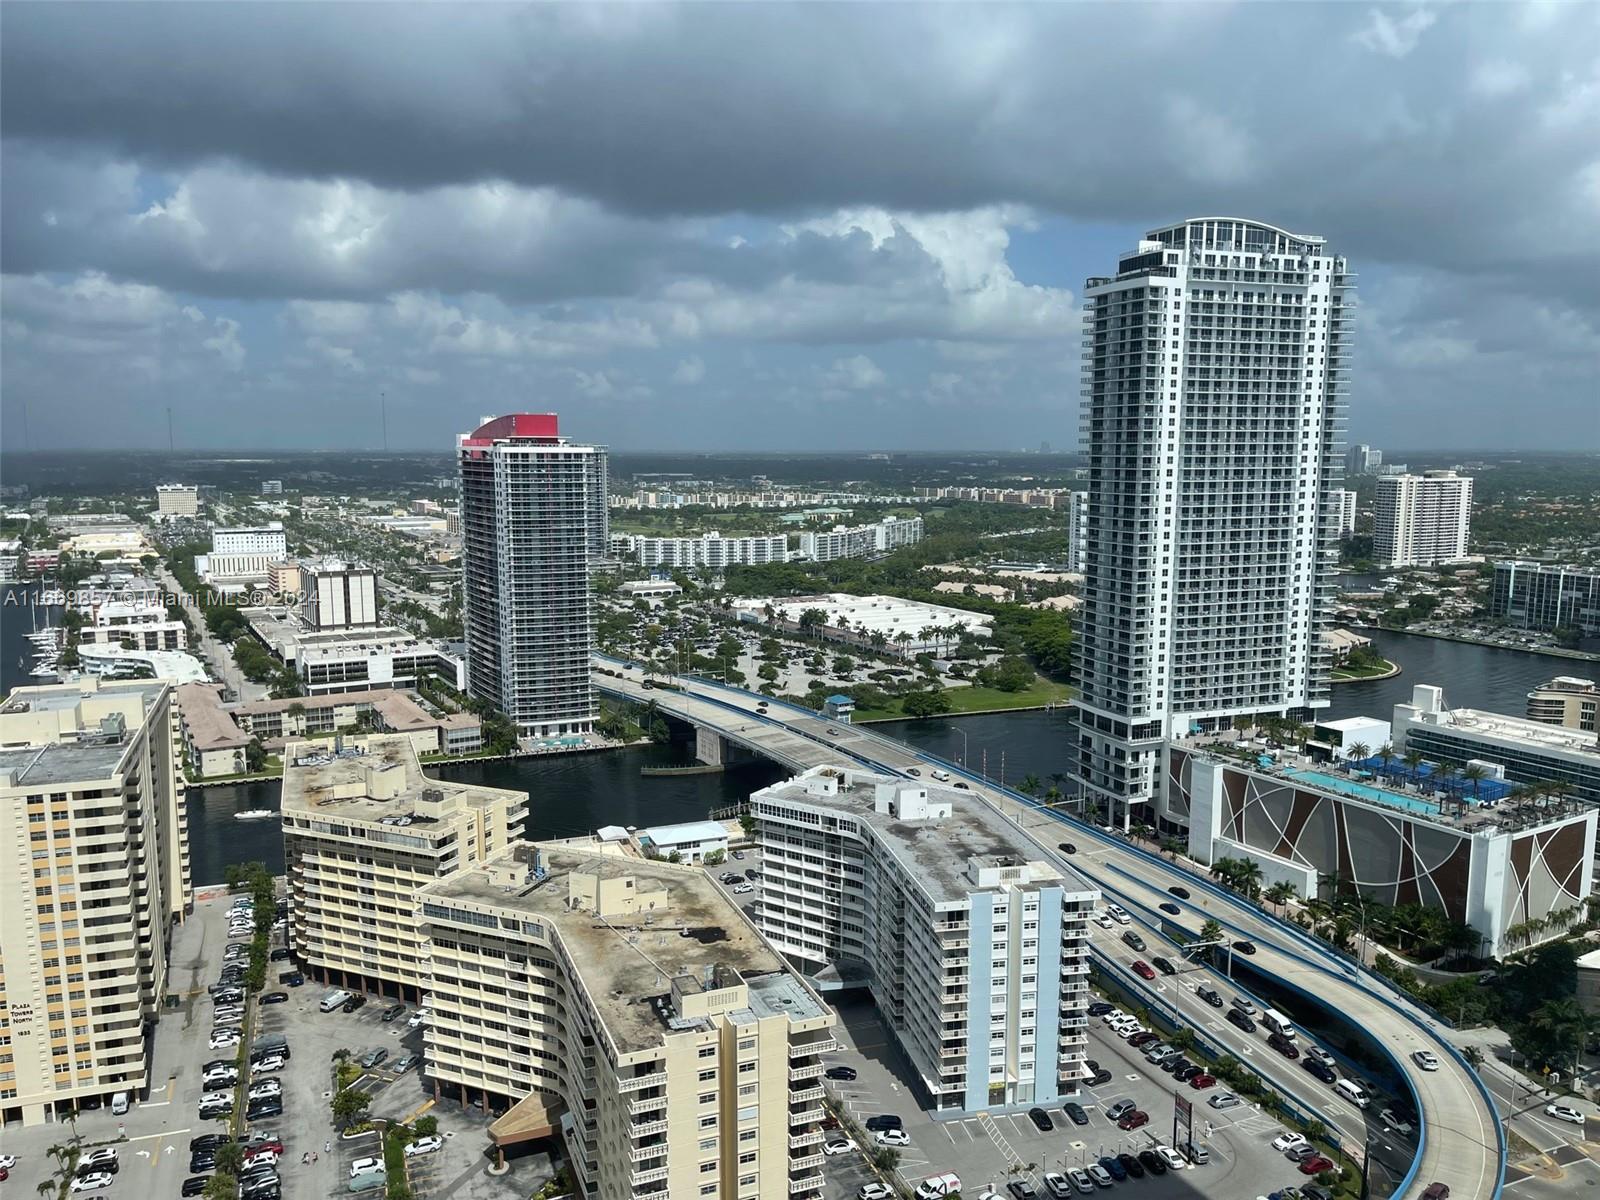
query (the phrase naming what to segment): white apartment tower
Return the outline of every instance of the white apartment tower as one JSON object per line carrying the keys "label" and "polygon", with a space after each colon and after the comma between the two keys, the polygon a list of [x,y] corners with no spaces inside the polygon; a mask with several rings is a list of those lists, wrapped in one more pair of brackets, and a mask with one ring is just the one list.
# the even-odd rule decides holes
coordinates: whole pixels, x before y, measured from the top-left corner
{"label": "white apartment tower", "polygon": [[604,476],[604,450],[558,437],[557,415],[522,413],[491,419],[458,439],[468,688],[473,696],[490,701],[504,711],[523,736],[537,738],[590,733],[597,713],[588,670],[594,624],[587,563],[606,552],[605,533],[595,545],[597,476]]}
{"label": "white apartment tower", "polygon": [[1088,537],[1088,493],[1084,491],[1073,491],[1068,502],[1068,526],[1067,551],[1068,571],[1082,574],[1086,569]]}
{"label": "white apartment tower", "polygon": [[1374,557],[1382,564],[1392,566],[1426,566],[1463,560],[1467,556],[1473,481],[1452,471],[1442,470],[1380,477],[1376,480],[1374,542]]}
{"label": "white apartment tower", "polygon": [[197,486],[174,483],[158,485],[156,489],[157,507],[157,518],[163,520],[174,518],[193,518],[197,516],[199,508],[198,490]]}
{"label": "white apartment tower", "polygon": [[971,793],[848,768],[822,766],[753,794],[750,808],[763,854],[759,918],[766,938],[789,958],[824,968],[836,964],[864,971],[875,1002],[910,1060],[935,1109],[952,1112],[1057,1104],[1078,1089],[1082,1071],[1088,962],[1087,923],[1099,893],[1054,861],[1050,853]]}
{"label": "white apartment tower", "polygon": [[1337,514],[1337,537],[1344,538],[1353,535],[1356,527],[1357,492],[1347,489],[1334,489],[1333,493]]}
{"label": "white apartment tower", "polygon": [[142,1090],[149,1081],[148,1036],[166,998],[170,925],[191,905],[186,822],[177,756],[181,742],[170,685],[158,680],[99,682],[92,678],[69,684],[16,689],[0,707],[0,835],[9,851],[0,858],[0,1123],[42,1124],[81,1107],[86,1099]]}
{"label": "white apartment tower", "polygon": [[1082,691],[1076,731],[1079,773],[1089,796],[1126,826],[1135,807],[1153,802],[1164,740],[1230,724],[1237,715],[1302,713],[1328,704],[1328,660],[1319,640],[1333,596],[1338,514],[1332,493],[1341,482],[1352,281],[1343,258],[1332,255],[1322,239],[1239,218],[1198,218],[1153,231],[1119,262],[1116,275],[1087,280],[1083,437],[1089,460],[1087,563],[1076,655]]}

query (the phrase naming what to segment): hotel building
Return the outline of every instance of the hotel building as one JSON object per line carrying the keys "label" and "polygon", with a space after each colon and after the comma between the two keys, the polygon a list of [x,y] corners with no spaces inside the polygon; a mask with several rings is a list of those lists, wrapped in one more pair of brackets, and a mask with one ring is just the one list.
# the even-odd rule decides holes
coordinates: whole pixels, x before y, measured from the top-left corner
{"label": "hotel building", "polygon": [[102,683],[90,678],[73,684],[15,689],[0,708],[0,838],[10,850],[0,857],[0,1121],[33,1125],[60,1118],[90,1099],[141,1091],[149,1084],[148,1035],[166,995],[170,926],[191,904],[186,825],[176,758],[178,739],[169,685],[159,681]]}
{"label": "hotel building", "polygon": [[423,886],[485,861],[511,844],[520,834],[527,803],[526,793],[436,780],[423,774],[412,740],[404,733],[292,743],[285,748],[281,816],[291,910],[290,945],[298,961],[321,980],[415,1000],[424,989],[425,968],[416,918],[416,895]]}
{"label": "hotel building", "polygon": [[603,449],[558,437],[556,414],[521,414],[492,419],[458,439],[464,579],[463,615],[467,647],[467,684],[470,694],[503,710],[524,737],[543,738],[590,733],[597,715],[588,662],[593,642],[593,612],[587,565],[606,552],[604,530],[597,532],[596,495],[603,495]]}
{"label": "hotel building", "polygon": [[1122,827],[1157,795],[1159,766],[1166,740],[1230,725],[1237,716],[1310,715],[1329,703],[1329,661],[1319,636],[1332,616],[1339,516],[1333,495],[1342,482],[1352,280],[1344,259],[1331,253],[1323,239],[1241,219],[1204,217],[1153,231],[1118,262],[1116,275],[1087,280],[1083,439],[1089,463],[1087,561],[1074,650],[1081,689],[1074,740],[1078,771],[1091,803],[1103,804]]}
{"label": "hotel building", "polygon": [[777,949],[801,963],[862,973],[880,1012],[913,1065],[932,1108],[951,1113],[1055,1105],[1077,1092],[1085,1041],[1088,961],[1087,923],[1099,894],[1011,823],[970,793],[852,769],[822,766],[753,794],[750,808],[763,854],[759,924]]}
{"label": "hotel building", "polygon": [[640,860],[595,844],[521,845],[483,866],[456,873],[423,889],[419,907],[430,972],[425,1052],[429,1077],[471,1102],[512,1106],[488,1131],[499,1147],[560,1132],[578,1193],[596,1200],[756,1200],[823,1195],[823,1054],[835,1050],[832,1011],[751,928],[743,915],[700,868]]}

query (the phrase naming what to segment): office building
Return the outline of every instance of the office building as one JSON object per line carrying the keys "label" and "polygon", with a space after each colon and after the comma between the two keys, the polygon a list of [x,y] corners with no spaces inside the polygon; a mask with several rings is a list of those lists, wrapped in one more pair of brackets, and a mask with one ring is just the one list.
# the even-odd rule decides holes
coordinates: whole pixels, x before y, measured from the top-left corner
{"label": "office building", "polygon": [[458,692],[466,687],[466,668],[456,649],[445,643],[420,640],[406,630],[387,626],[323,630],[309,628],[298,612],[280,608],[243,609],[253,634],[277,657],[297,674],[303,688],[311,695],[385,688],[415,688],[423,675],[433,674]]}
{"label": "office building", "polygon": [[209,582],[225,583],[267,579],[274,564],[282,561],[287,555],[286,536],[281,522],[272,522],[266,525],[251,527],[219,528],[213,531],[211,552],[197,557],[195,563],[196,573]]}
{"label": "office building", "polygon": [[[1433,792],[1431,763],[1418,771],[1418,783],[1381,784],[1375,780],[1281,760],[1268,766],[1245,765],[1237,758],[1173,748],[1184,794],[1174,802],[1188,811],[1188,855],[1206,866],[1224,858],[1243,859],[1261,866],[1263,886],[1287,881],[1301,897],[1326,895],[1329,880],[1337,879],[1341,888],[1392,906],[1418,904],[1442,911],[1451,921],[1473,928],[1482,939],[1469,952],[1492,957],[1526,946],[1505,936],[1515,926],[1541,922],[1579,907],[1592,894],[1597,812],[1592,805],[1573,803],[1550,807],[1473,800],[1470,789],[1451,799]],[[1564,935],[1567,924],[1558,920],[1534,936],[1536,941]]]}
{"label": "office building", "polygon": [[544,738],[591,733],[597,710],[588,672],[594,625],[587,561],[606,550],[603,538],[596,552],[591,535],[600,449],[559,437],[556,414],[524,414],[493,418],[459,439],[467,673],[469,693],[502,709],[524,737]]}
{"label": "office building", "polygon": [[1585,636],[1600,636],[1600,570],[1521,561],[1496,562],[1490,598],[1490,615],[1515,627],[1546,631],[1569,628]]}
{"label": "office building", "polygon": [[436,780],[423,774],[412,739],[399,733],[291,743],[284,750],[281,816],[291,913],[289,941],[297,962],[322,981],[417,1001],[426,989],[422,938],[416,918],[418,892],[426,885],[488,860],[519,838],[529,797],[523,792]]}
{"label": "office building", "polygon": [[1119,262],[1116,276],[1091,278],[1086,290],[1084,433],[1089,464],[1087,564],[1074,651],[1081,691],[1075,735],[1078,772],[1090,800],[1126,828],[1135,809],[1152,803],[1164,740],[1231,724],[1239,716],[1309,714],[1328,705],[1328,659],[1319,637],[1331,614],[1337,551],[1331,494],[1341,483],[1350,327],[1348,268],[1320,239],[1246,220],[1206,218],[1157,229]]}
{"label": "office building", "polygon": [[0,1121],[33,1125],[61,1119],[87,1102],[143,1089],[150,1081],[147,1036],[166,999],[170,924],[191,905],[187,836],[170,688],[159,680],[107,683],[86,679],[65,685],[16,689],[0,707],[0,834],[8,851],[0,860]]}
{"label": "office building", "polygon": [[1346,470],[1348,474],[1355,475],[1376,473],[1383,464],[1383,451],[1365,444],[1357,444],[1350,447],[1346,453]]}
{"label": "office building", "polygon": [[762,853],[759,918],[763,933],[784,954],[820,969],[863,973],[877,1007],[917,1073],[929,1107],[949,1113],[1056,1105],[1077,1091],[1084,1048],[1088,961],[1087,923],[1099,894],[1025,833],[970,792],[846,768],[822,766],[752,794],[750,811]]}
{"label": "office building", "polygon": [[370,567],[351,564],[335,558],[304,560],[300,563],[300,583],[305,596],[300,610],[302,618],[310,629],[321,631],[368,629],[378,627],[377,571]]}
{"label": "office building", "polygon": [[118,645],[132,649],[181,651],[187,648],[188,628],[183,620],[174,618],[164,606],[145,602],[142,593],[139,599],[131,602],[111,599],[93,599],[86,605],[79,605],[79,611],[87,618],[78,631],[79,645]]}
{"label": "office building", "polygon": [[1355,534],[1357,494],[1354,490],[1344,489],[1333,489],[1332,493],[1337,517],[1337,537],[1346,538]]}
{"label": "office building", "polygon": [[1513,783],[1528,786],[1560,783],[1569,795],[1600,805],[1600,748],[1593,733],[1477,709],[1446,707],[1441,689],[1431,685],[1415,685],[1411,703],[1394,706],[1392,746],[1400,757],[1413,750],[1432,760],[1485,765]]}
{"label": "office building", "polygon": [[1444,470],[1380,477],[1376,480],[1374,534],[1374,557],[1386,566],[1428,566],[1459,561],[1467,557],[1473,480]]}
{"label": "office building", "polygon": [[511,1107],[488,1131],[498,1147],[560,1133],[574,1177],[573,1194],[601,1200],[820,1198],[823,1193],[823,1055],[835,1050],[832,1010],[761,940],[743,915],[701,868],[643,861],[593,844],[521,845],[483,867],[458,872],[423,889],[419,911],[430,971],[425,1050],[427,1076],[471,1103]]}
{"label": "office building", "polygon": [[610,539],[611,553],[648,568],[704,569],[717,570],[736,565],[753,565],[788,561],[788,538],[785,534],[725,537],[716,531],[696,536],[674,537],[655,537],[632,535],[617,535]]}
{"label": "office building", "polygon": [[283,484],[281,480],[263,480],[260,484],[260,494],[264,496],[271,495],[281,496],[283,493]]}
{"label": "office building", "polygon": [[1086,571],[1088,536],[1088,492],[1075,490],[1071,495],[1068,507],[1067,567],[1071,573],[1082,574]]}
{"label": "office building", "polygon": [[922,517],[900,518],[889,516],[879,522],[851,527],[837,526],[828,531],[802,532],[799,536],[800,542],[799,557],[819,562],[830,561],[841,558],[866,557],[885,554],[920,541],[923,535]]}
{"label": "office building", "polygon": [[1529,693],[1527,699],[1527,715],[1529,719],[1544,724],[1555,725],[1593,734],[1600,726],[1597,722],[1597,710],[1600,706],[1600,689],[1593,680],[1569,676],[1557,676]]}
{"label": "office building", "polygon": [[157,517],[163,520],[177,518],[194,518],[198,516],[199,508],[199,499],[198,488],[192,485],[170,483],[158,485],[156,489]]}

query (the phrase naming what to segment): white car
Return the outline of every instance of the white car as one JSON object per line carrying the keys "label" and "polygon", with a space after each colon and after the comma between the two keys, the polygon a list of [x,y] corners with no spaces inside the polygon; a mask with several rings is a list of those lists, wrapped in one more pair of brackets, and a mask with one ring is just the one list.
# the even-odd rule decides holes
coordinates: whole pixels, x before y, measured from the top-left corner
{"label": "white car", "polygon": [[1046,1172],[1043,1177],[1043,1184],[1050,1195],[1058,1200],[1064,1200],[1072,1194],[1072,1186],[1063,1174],[1056,1172]]}
{"label": "white car", "polygon": [[283,1069],[287,1061],[280,1055],[268,1055],[253,1066],[253,1073],[259,1075],[278,1071]]}
{"label": "white car", "polygon": [[911,1140],[906,1132],[902,1129],[885,1129],[876,1131],[874,1135],[874,1141],[879,1145],[895,1147],[909,1146]]}
{"label": "white car", "polygon": [[1135,1021],[1115,1027],[1116,1035],[1123,1040],[1127,1040],[1139,1033],[1149,1032],[1141,1023]]}
{"label": "white car", "polygon": [[242,1006],[233,1005],[220,1007],[214,1011],[213,1018],[219,1025],[230,1025],[243,1019],[244,1011]]}
{"label": "white car", "polygon": [[444,1143],[442,1136],[436,1135],[429,1135],[418,1138],[407,1145],[404,1150],[405,1156],[417,1156],[435,1152],[441,1149]]}
{"label": "white car", "polygon": [[1272,1139],[1271,1148],[1276,1151],[1284,1152],[1299,1147],[1309,1145],[1308,1139],[1302,1134],[1297,1132],[1285,1132]]}
{"label": "white car", "polygon": [[1437,1071],[1440,1065],[1439,1059],[1433,1052],[1425,1050],[1417,1050],[1411,1056],[1413,1062],[1421,1069],[1428,1072]]}
{"label": "white car", "polygon": [[857,1200],[891,1200],[894,1195],[893,1190],[883,1183],[874,1181],[863,1185],[857,1192]]}
{"label": "white car", "polygon": [[1154,1149],[1169,1170],[1175,1172],[1185,1169],[1188,1165],[1185,1159],[1173,1148],[1159,1143]]}
{"label": "white car", "polygon": [[70,1191],[74,1194],[99,1190],[110,1186],[115,1177],[109,1172],[96,1172],[74,1178],[70,1186]]}
{"label": "white car", "polygon": [[731,890],[733,894],[740,895],[751,893],[755,890],[752,884],[746,882],[735,885]]}
{"label": "white car", "polygon": [[1096,1163],[1091,1163],[1086,1167],[1086,1171],[1097,1186],[1103,1189],[1108,1189],[1112,1187],[1114,1182],[1110,1173],[1103,1167]]}
{"label": "white car", "polygon": [[350,1178],[354,1179],[359,1176],[374,1171],[379,1171],[383,1169],[383,1160],[375,1157],[365,1157],[355,1160],[350,1166]]}
{"label": "white car", "polygon": [[233,1092],[217,1090],[203,1093],[199,1100],[199,1106],[207,1106],[227,1103],[231,1104],[233,1100]]}
{"label": "white car", "polygon": [[1117,905],[1109,905],[1106,911],[1113,921],[1121,925],[1129,925],[1132,919],[1125,909]]}
{"label": "white car", "polygon": [[423,1008],[418,1010],[407,1020],[407,1028],[416,1029],[425,1023],[430,1015],[427,1009]]}
{"label": "white car", "polygon": [[847,1138],[840,1138],[824,1142],[823,1153],[828,1156],[844,1155],[854,1151],[858,1148],[853,1141]]}
{"label": "white car", "polygon": [[280,1157],[277,1152],[270,1150],[261,1150],[256,1153],[249,1155],[248,1160],[249,1169],[253,1171],[275,1166]]}
{"label": "white car", "polygon": [[90,1151],[81,1156],[78,1162],[78,1169],[81,1173],[86,1168],[91,1168],[110,1163],[116,1163],[118,1159],[117,1150],[112,1147],[102,1147]]}
{"label": "white car", "polygon": [[1415,1130],[1411,1122],[1391,1108],[1384,1108],[1379,1115],[1380,1121],[1391,1131],[1407,1136]]}
{"label": "white car", "polygon": [[1122,1010],[1113,1008],[1102,1014],[1102,1022],[1110,1027],[1134,1019],[1131,1015]]}
{"label": "white car", "polygon": [[1096,912],[1092,919],[1095,924],[1104,929],[1111,929],[1113,925],[1112,919],[1103,912]]}
{"label": "white car", "polygon": [[248,1089],[247,1096],[248,1100],[254,1100],[272,1097],[278,1097],[282,1095],[282,1084],[276,1080],[264,1080],[253,1085]]}
{"label": "white car", "polygon": [[1552,1102],[1545,1107],[1545,1115],[1555,1119],[1583,1126],[1586,1121],[1585,1116],[1577,1110],[1567,1105]]}
{"label": "white car", "polygon": [[18,1160],[15,1155],[5,1154],[0,1156],[0,1169],[10,1170],[17,1165]]}

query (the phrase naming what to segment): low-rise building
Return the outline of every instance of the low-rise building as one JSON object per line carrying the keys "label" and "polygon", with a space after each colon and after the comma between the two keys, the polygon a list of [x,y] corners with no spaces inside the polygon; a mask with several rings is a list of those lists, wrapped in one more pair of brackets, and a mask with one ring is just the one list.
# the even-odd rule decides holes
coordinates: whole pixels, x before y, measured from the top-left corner
{"label": "low-rise building", "polygon": [[838,526],[826,531],[800,533],[799,557],[819,562],[855,557],[866,557],[885,553],[919,542],[924,534],[922,517],[900,518],[889,516],[878,522],[854,527]]}
{"label": "low-rise building", "polygon": [[702,863],[707,855],[726,854],[731,838],[728,829],[719,821],[706,820],[650,827],[637,832],[637,840],[641,850],[649,856],[695,864]]}
{"label": "low-rise building", "polygon": [[440,644],[419,639],[403,629],[382,626],[360,629],[310,629],[296,612],[279,608],[242,609],[254,635],[277,657],[295,672],[311,695],[382,688],[415,688],[423,675],[435,675],[457,691],[465,689],[465,666],[461,655]]}
{"label": "low-rise building", "polygon": [[0,835],[9,851],[0,857],[0,1032],[0,1123],[32,1125],[61,1120],[91,1100],[140,1090],[150,1082],[147,1031],[160,1012],[167,993],[169,926],[192,905],[186,822],[170,687],[160,680],[108,683],[85,679],[70,684],[15,689],[0,707]]}
{"label": "low-rise building", "polygon": [[1557,676],[1529,693],[1527,699],[1527,717],[1543,724],[1555,725],[1593,734],[1597,732],[1597,709],[1600,709],[1600,689],[1594,680],[1569,676]]}
{"label": "low-rise building", "polygon": [[1020,828],[969,792],[847,768],[822,766],[753,794],[750,809],[762,854],[759,919],[763,933],[783,953],[818,970],[862,971],[879,1011],[914,1067],[931,1107],[943,1113],[1055,1106],[1078,1090],[1085,1037],[1088,961],[1087,923],[1099,894]]}
{"label": "low-rise building", "polygon": [[600,1200],[786,1197],[814,1200],[823,1194],[823,1055],[835,1049],[832,1010],[785,964],[700,868],[643,861],[597,847],[545,844],[519,847],[478,868],[460,871],[423,889],[419,910],[429,967],[427,1075],[468,1102],[512,1106],[489,1130],[499,1146],[560,1133],[578,1194]]}
{"label": "low-rise building", "polygon": [[433,779],[424,775],[410,737],[386,734],[289,744],[285,749],[281,813],[291,911],[290,944],[298,961],[320,980],[418,1000],[425,989],[426,967],[416,917],[418,893],[426,885],[483,862],[504,850],[520,835],[528,800],[526,793]]}
{"label": "low-rise building", "polygon": [[95,598],[79,609],[89,618],[77,633],[81,644],[117,644],[131,649],[184,651],[188,644],[188,627],[183,620],[173,618],[165,607],[159,604]]}
{"label": "low-rise building", "polygon": [[1524,561],[1496,562],[1490,597],[1490,616],[1519,628],[1550,631],[1560,628],[1573,629],[1586,636],[1600,635],[1600,570]]}
{"label": "low-rise building", "polygon": [[671,579],[652,579],[648,580],[624,582],[619,588],[620,594],[633,599],[661,599],[682,593],[681,586]]}
{"label": "low-rise building", "polygon": [[713,531],[695,536],[661,537],[621,534],[610,537],[610,550],[613,555],[649,568],[708,569],[717,570],[736,565],[755,565],[786,561],[788,557],[788,540],[786,534],[729,536]]}
{"label": "low-rise building", "polygon": [[180,685],[175,694],[181,725],[182,741],[189,774],[196,778],[241,774],[247,770],[247,749],[253,736],[240,727],[221,702],[220,685],[194,682]]}
{"label": "low-rise building", "polygon": [[[797,597],[744,598],[733,600],[733,610],[742,621],[770,620],[791,631],[823,636],[829,639],[909,654],[954,647],[963,635],[986,639],[992,635],[992,620],[983,613],[880,595],[862,596],[834,593]],[[811,609],[823,613],[822,626],[802,629],[801,618]],[[873,635],[881,635],[881,644]]]}

